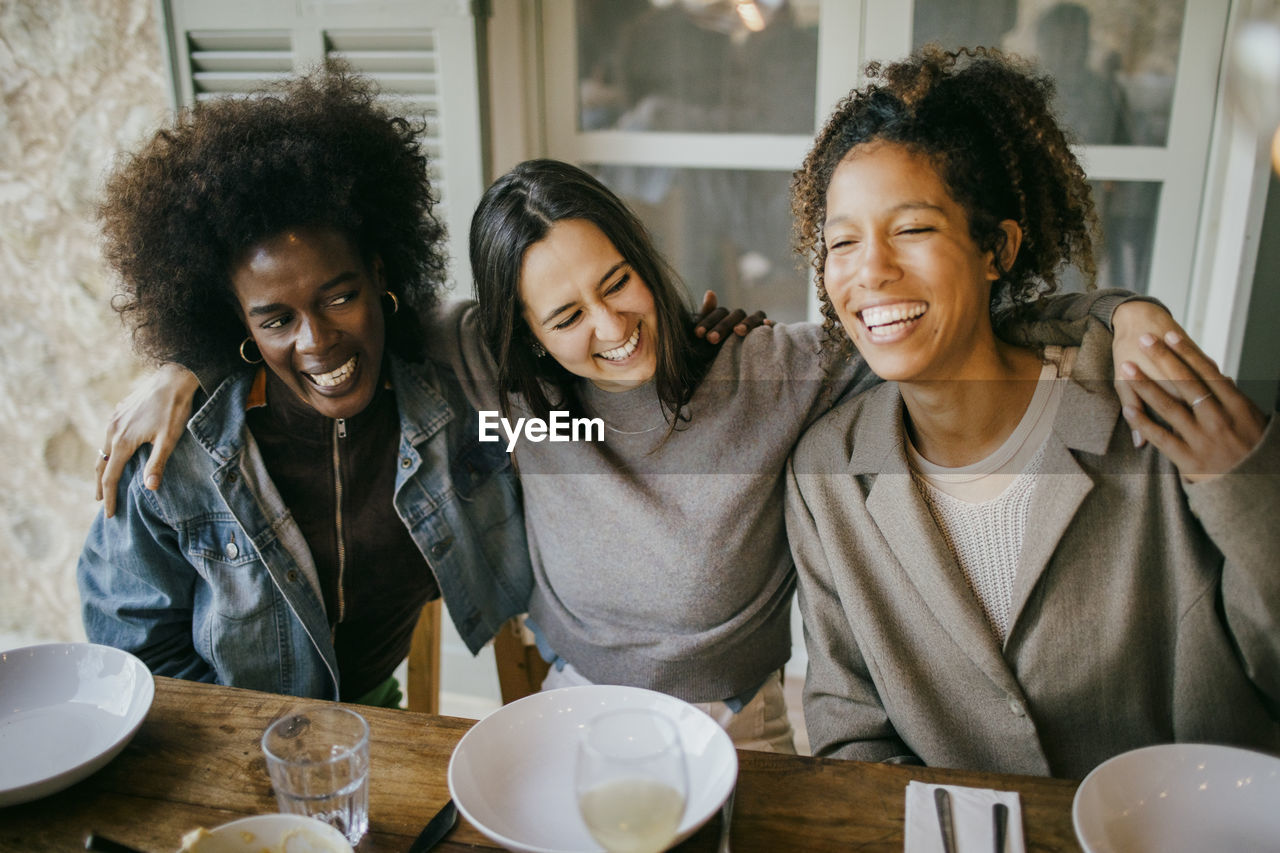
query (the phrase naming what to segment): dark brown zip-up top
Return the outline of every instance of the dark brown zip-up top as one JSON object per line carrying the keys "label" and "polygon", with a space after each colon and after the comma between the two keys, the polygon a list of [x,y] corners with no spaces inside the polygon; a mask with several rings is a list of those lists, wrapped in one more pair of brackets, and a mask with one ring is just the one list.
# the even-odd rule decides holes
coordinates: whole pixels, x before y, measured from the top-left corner
{"label": "dark brown zip-up top", "polygon": [[270,370],[261,369],[248,401],[247,421],[273,481],[303,533],[318,572],[339,668],[341,700],[357,699],[390,676],[407,654],[421,606],[440,593],[433,573],[394,510],[393,499],[400,435],[399,419],[393,390],[385,383],[365,410],[343,421],[324,417],[296,397]]}

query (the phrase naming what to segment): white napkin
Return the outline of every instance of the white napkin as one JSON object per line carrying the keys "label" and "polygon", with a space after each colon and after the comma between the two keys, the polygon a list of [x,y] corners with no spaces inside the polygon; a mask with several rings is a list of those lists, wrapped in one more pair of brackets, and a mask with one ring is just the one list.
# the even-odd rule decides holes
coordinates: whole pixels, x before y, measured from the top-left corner
{"label": "white napkin", "polygon": [[912,781],[907,785],[904,848],[905,853],[942,853],[943,847],[933,790],[942,786],[950,792],[957,853],[992,853],[995,844],[993,805],[1002,802],[1008,807],[1006,853],[1025,853],[1025,847],[1019,794],[1015,792],[950,785],[939,785]]}

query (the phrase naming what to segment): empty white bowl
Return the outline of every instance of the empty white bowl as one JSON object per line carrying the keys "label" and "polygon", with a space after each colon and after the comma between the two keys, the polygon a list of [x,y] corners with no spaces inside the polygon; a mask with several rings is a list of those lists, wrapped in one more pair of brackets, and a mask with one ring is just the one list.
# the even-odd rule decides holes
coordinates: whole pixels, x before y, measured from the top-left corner
{"label": "empty white bowl", "polygon": [[314,818],[291,814],[266,814],[239,819],[219,826],[211,830],[202,830],[187,834],[181,853],[353,853],[353,849],[340,831]]}
{"label": "empty white bowl", "polygon": [[502,707],[476,724],[459,742],[450,761],[448,779],[452,798],[469,822],[494,842],[517,853],[597,853],[602,849],[590,835],[579,814],[574,787],[574,767],[580,727],[602,712],[623,708],[649,708],[661,712],[675,723],[686,755],[689,779],[687,804],[676,843],[690,836],[720,808],[737,780],[737,756],[730,738],[707,714],[674,697],[641,688],[599,685],[563,688],[534,694]]}
{"label": "empty white bowl", "polygon": [[1079,786],[1072,805],[1075,832],[1086,853],[1180,853],[1271,851],[1280,850],[1280,758],[1240,748],[1199,744],[1168,744],[1135,749],[1112,758],[1096,767]]}
{"label": "empty white bowl", "polygon": [[154,683],[148,668],[133,655],[111,647],[86,643],[38,645],[0,652],[0,775],[0,807],[25,802],[59,791],[95,772],[118,754],[134,735],[149,710],[154,694]]}

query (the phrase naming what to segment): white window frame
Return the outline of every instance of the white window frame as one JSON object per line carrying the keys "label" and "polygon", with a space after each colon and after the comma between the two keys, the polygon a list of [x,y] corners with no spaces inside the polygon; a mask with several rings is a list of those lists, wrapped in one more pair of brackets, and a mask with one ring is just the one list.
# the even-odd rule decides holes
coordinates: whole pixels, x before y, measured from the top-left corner
{"label": "white window frame", "polygon": [[[1166,146],[1081,146],[1077,151],[1092,180],[1154,180],[1162,183],[1147,291],[1163,301],[1209,354],[1232,374],[1238,366],[1256,259],[1261,212],[1266,197],[1268,170],[1265,153],[1227,107],[1223,55],[1232,35],[1249,14],[1265,11],[1266,0],[1187,0]],[[574,0],[538,0],[519,11],[526,41],[519,51],[527,78],[538,80],[532,125],[526,115],[522,131],[527,156],[546,155],[572,162],[698,168],[792,170],[799,166],[813,139],[809,134],[799,135],[578,131],[576,96],[577,82]],[[898,58],[911,50],[912,4],[901,0],[825,0],[820,13],[815,129],[846,93],[861,82],[861,69],[870,60]],[[499,19],[517,14],[497,0],[495,11]],[[817,320],[816,296],[811,287],[809,317]]]}
{"label": "white window frame", "polygon": [[[1270,168],[1252,133],[1229,109],[1226,98],[1226,49],[1238,27],[1252,14],[1266,10],[1266,0],[1186,0],[1167,144],[1160,146],[1082,146],[1076,150],[1091,180],[1153,180],[1162,182],[1147,292],[1164,302],[1203,349],[1233,376],[1238,370]],[[864,44],[881,46],[866,59],[889,59],[910,50],[913,3],[868,2]]]}
{"label": "white window frame", "polygon": [[[1205,179],[1205,191],[1195,245],[1195,265],[1183,316],[1184,327],[1228,376],[1240,376],[1242,350],[1255,276],[1264,213],[1271,179],[1270,128],[1264,136],[1227,105],[1229,63],[1223,62],[1218,75],[1215,112]],[[1230,45],[1247,20],[1275,14],[1273,0],[1237,0],[1231,4],[1225,44]]]}
{"label": "white window frame", "polygon": [[[813,134],[777,134],[623,131],[614,130],[578,131],[577,98],[578,81],[575,0],[542,0],[542,34],[544,42],[546,93],[545,120],[548,155],[571,162],[695,168],[776,170],[792,171],[799,165],[812,142]],[[857,56],[825,33],[854,31],[862,2],[828,2],[822,4],[819,28],[818,103],[834,102],[840,78],[858,70]],[[824,110],[815,111],[815,130]]]}

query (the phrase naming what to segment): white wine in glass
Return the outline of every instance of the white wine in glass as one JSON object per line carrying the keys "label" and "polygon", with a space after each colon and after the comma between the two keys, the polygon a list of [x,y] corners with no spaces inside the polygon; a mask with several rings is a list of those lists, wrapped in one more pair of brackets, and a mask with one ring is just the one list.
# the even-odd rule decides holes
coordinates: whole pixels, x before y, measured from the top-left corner
{"label": "white wine in glass", "polygon": [[609,853],[661,853],[675,840],[685,808],[687,793],[687,775],[684,753],[675,724],[659,713],[648,709],[624,709],[605,712],[586,725],[579,742],[576,767],[576,787],[579,809],[590,833]]}

